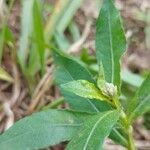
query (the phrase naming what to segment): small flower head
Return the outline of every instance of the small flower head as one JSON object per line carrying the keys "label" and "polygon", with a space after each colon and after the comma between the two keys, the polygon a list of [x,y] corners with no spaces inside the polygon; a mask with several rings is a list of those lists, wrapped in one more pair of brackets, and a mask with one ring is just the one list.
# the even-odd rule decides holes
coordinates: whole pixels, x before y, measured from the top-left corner
{"label": "small flower head", "polygon": [[117,86],[115,86],[111,83],[105,83],[102,89],[102,93],[107,96],[112,97],[114,97],[117,93]]}

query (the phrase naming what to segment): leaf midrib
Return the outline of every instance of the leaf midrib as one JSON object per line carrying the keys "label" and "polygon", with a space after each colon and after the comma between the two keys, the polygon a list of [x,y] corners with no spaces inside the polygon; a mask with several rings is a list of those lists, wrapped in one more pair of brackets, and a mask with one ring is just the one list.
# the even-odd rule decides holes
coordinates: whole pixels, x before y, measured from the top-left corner
{"label": "leaf midrib", "polygon": [[[94,108],[96,112],[100,112],[99,111],[95,104],[94,104],[89,100],[91,99],[86,98],[88,103],[93,107],[93,110]],[[65,67],[64,65],[61,66],[65,69],[63,70],[67,70],[66,71],[70,76],[73,81],[75,81],[73,77],[70,73]]]}
{"label": "leaf midrib", "polygon": [[87,147],[90,139],[94,131],[100,122],[108,115],[112,113],[113,113],[113,111],[109,111],[111,112],[108,112],[97,121],[93,127],[88,137],[84,146],[83,150],[86,150]]}
{"label": "leaf midrib", "polygon": [[[15,139],[16,138],[21,137],[26,134],[33,133],[34,132],[34,128],[30,125],[28,127],[32,130],[29,130],[26,132],[22,134],[18,134],[18,135],[11,137],[13,138],[8,138],[10,139],[2,142],[0,142],[0,145],[5,143],[9,141],[9,142]],[[72,127],[78,127],[83,125],[83,123],[78,123],[80,124],[75,123],[77,124],[53,124],[48,126],[51,127],[49,126],[63,127],[67,127],[65,126]]]}
{"label": "leaf midrib", "polygon": [[110,21],[110,14],[109,10],[107,11],[108,17],[108,23],[109,37],[110,48],[111,60],[112,63],[110,64],[112,65],[111,69],[112,73],[111,78],[111,83],[113,83],[114,79],[114,61],[113,48],[112,35],[112,33]]}

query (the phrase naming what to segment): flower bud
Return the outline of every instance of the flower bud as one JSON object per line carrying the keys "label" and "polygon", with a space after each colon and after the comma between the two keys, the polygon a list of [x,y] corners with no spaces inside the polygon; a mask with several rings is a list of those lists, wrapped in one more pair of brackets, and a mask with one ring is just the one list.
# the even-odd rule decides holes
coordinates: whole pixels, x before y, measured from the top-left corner
{"label": "flower bud", "polygon": [[114,97],[117,93],[117,86],[115,86],[111,83],[105,83],[102,89],[102,93],[107,96],[112,97]]}

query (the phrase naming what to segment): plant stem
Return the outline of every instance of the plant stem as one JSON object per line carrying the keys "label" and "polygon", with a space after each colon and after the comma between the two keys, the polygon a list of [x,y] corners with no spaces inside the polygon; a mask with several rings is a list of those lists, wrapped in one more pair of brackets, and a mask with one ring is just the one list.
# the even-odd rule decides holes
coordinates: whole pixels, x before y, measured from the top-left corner
{"label": "plant stem", "polygon": [[134,143],[133,134],[133,129],[131,125],[128,127],[127,134],[128,132],[128,150],[136,150]]}
{"label": "plant stem", "polygon": [[134,143],[133,133],[133,129],[131,125],[128,123],[128,119],[124,111],[123,110],[123,109],[119,100],[118,97],[114,99],[114,103],[115,103],[117,109],[121,111],[121,116],[120,121],[124,128],[126,133],[127,133],[128,139],[128,150],[136,150]]}
{"label": "plant stem", "polygon": [[128,139],[127,138],[128,144],[128,148],[127,146],[128,150],[136,150],[134,143],[133,133],[133,129],[131,125],[128,123],[128,119],[124,111],[121,109],[121,116],[120,121],[123,126],[124,130],[124,131],[127,135]]}

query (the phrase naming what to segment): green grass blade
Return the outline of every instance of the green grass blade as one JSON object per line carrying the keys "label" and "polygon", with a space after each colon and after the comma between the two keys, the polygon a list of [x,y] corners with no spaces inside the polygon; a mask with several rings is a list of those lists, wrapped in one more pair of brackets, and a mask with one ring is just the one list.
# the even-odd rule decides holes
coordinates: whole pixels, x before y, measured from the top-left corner
{"label": "green grass blade", "polygon": [[28,57],[29,51],[29,46],[31,38],[31,34],[33,29],[33,21],[32,12],[34,1],[35,0],[23,0],[22,3],[21,21],[21,34],[19,44],[18,56],[19,62],[23,71],[27,70],[26,69],[26,62]]}
{"label": "green grass blade", "polygon": [[52,14],[48,20],[46,24],[44,32],[45,34],[46,42],[49,43],[49,42],[52,38],[54,33],[55,33],[57,26],[59,23],[60,19],[63,15],[68,6],[70,2],[70,0],[64,0],[66,1],[58,0],[55,6],[54,10]]}
{"label": "green grass blade", "polygon": [[131,101],[130,102],[128,108],[129,121],[132,123],[134,120],[135,119],[139,116],[140,116],[145,113],[145,112],[150,111],[150,73],[146,79],[145,79],[140,87],[137,91],[135,95]]}
{"label": "green grass blade", "polygon": [[80,6],[83,0],[71,0],[69,3],[69,4],[60,20],[59,19],[59,23],[57,27],[57,31],[60,33],[63,33],[66,28],[69,24],[75,13]]}
{"label": "green grass blade", "polygon": [[[42,73],[44,73],[45,67],[44,69],[45,62],[44,58],[45,54],[45,44],[43,26],[44,28],[43,24],[42,17],[42,11],[40,7],[43,4],[39,3],[39,5],[36,0],[34,1],[33,10],[33,36],[34,38],[37,51],[37,53],[39,53],[40,62],[41,66]],[[33,60],[36,61],[36,60],[37,59]]]}
{"label": "green grass blade", "polygon": [[2,30],[0,36],[0,65],[1,63],[3,54],[3,50],[5,42],[7,41],[7,36],[6,38],[7,34],[8,30],[9,30],[7,24],[9,17],[9,16],[11,12],[12,6],[13,8],[14,0],[11,0],[9,4],[8,9],[7,15],[3,18],[5,20],[2,20]]}
{"label": "green grass blade", "polygon": [[2,68],[0,66],[0,79],[5,81],[12,82],[14,81],[12,77]]}

